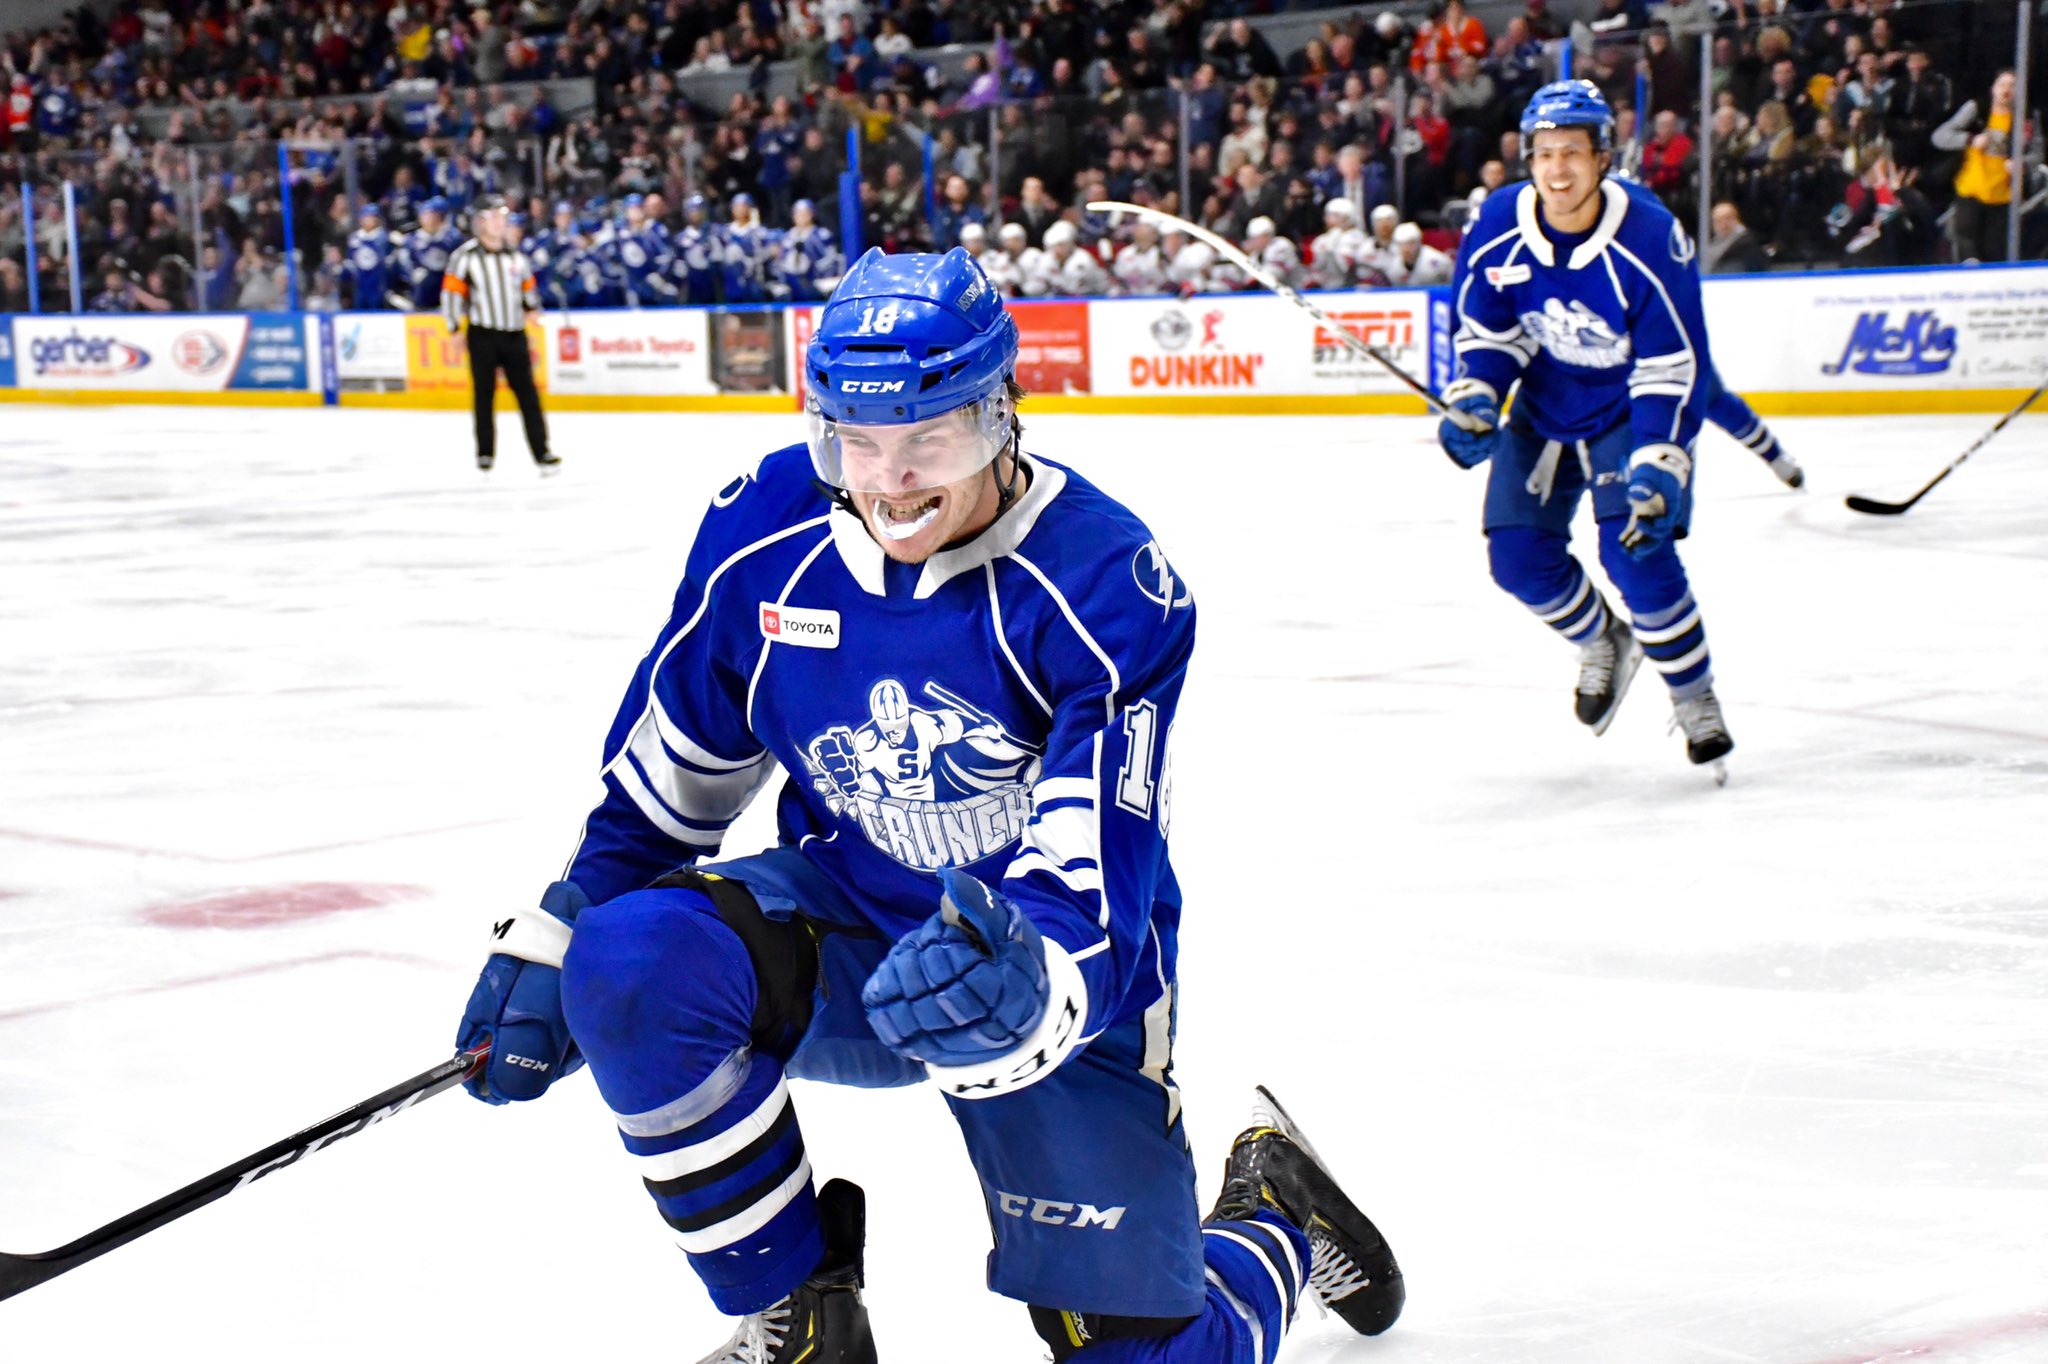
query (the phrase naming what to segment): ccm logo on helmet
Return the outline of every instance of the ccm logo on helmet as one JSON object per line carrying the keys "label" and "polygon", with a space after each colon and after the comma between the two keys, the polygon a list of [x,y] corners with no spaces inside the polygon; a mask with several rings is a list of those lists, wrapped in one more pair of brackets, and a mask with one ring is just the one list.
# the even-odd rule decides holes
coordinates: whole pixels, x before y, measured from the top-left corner
{"label": "ccm logo on helmet", "polygon": [[866,394],[880,394],[900,392],[904,390],[906,381],[878,381],[844,380],[842,384],[842,391]]}

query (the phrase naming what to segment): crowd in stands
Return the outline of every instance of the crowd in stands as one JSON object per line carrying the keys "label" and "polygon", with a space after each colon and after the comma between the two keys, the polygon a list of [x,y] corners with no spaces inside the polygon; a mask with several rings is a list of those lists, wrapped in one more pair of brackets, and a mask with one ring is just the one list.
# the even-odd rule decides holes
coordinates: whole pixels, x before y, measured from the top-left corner
{"label": "crowd in stands", "polygon": [[[1150,203],[1224,234],[1299,282],[1325,287],[1425,282],[1446,271],[1473,203],[1522,174],[1514,122],[1529,93],[1556,74],[1565,41],[1620,114],[1617,158],[1690,224],[1698,220],[1702,152],[1711,153],[1709,269],[2001,259],[2007,215],[2036,188],[2006,179],[2005,148],[2039,132],[2012,110],[2012,77],[1970,46],[1961,0],[1677,0],[1652,21],[1643,0],[1605,0],[1567,24],[1539,0],[1489,26],[1457,0],[1332,12],[1298,51],[1278,52],[1246,15],[1267,6],[1176,0],[672,0],[120,0],[111,13],[81,7],[58,28],[0,35],[0,181],[34,189],[33,222],[16,195],[0,196],[0,311],[25,308],[30,238],[46,310],[67,302],[70,240],[60,187],[71,184],[88,306],[119,309],[267,308],[299,295],[314,306],[426,306],[470,202],[497,193],[523,208],[525,240],[559,299],[588,305],[812,297],[834,277],[843,223],[890,250],[977,245],[999,281],[1021,293],[1183,292],[1248,286],[1197,244],[1153,241],[1148,228],[1084,208],[1100,198]],[[693,75],[739,70],[745,81],[715,108],[689,98]],[[849,129],[862,147],[856,204],[840,203]],[[563,80],[588,79],[592,107],[557,108]],[[958,70],[930,51],[947,43],[978,44]],[[768,93],[782,61],[796,62],[796,93]],[[1699,118],[1701,52],[1710,57],[1711,106]]]}

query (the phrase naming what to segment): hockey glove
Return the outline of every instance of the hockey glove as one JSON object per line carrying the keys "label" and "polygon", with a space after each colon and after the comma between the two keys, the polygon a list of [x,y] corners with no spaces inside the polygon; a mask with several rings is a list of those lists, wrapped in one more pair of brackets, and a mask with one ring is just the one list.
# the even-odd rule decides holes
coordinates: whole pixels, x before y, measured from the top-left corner
{"label": "hockey glove", "polygon": [[862,1000],[876,1035],[897,1053],[940,1065],[962,1065],[1009,1052],[1029,1035],[1045,1013],[1049,991],[1044,946],[1036,928],[1015,904],[969,875],[950,869],[938,872],[943,890],[940,912],[894,946],[864,986]]}
{"label": "hockey glove", "polygon": [[1448,386],[1441,396],[1449,411],[1439,425],[1439,440],[1450,459],[1462,468],[1474,468],[1490,459],[1500,419],[1499,398],[1490,385],[1475,379],[1460,379]]}
{"label": "hockey glove", "polygon": [[464,1080],[464,1087],[476,1097],[492,1104],[535,1099],[554,1081],[582,1067],[583,1059],[569,1034],[561,999],[561,963],[571,936],[570,922],[589,901],[573,882],[558,882],[548,887],[537,910],[520,913],[493,925],[493,948],[469,1000],[458,1031],[457,1048],[464,1051],[488,1039],[493,1049],[485,1068]]}
{"label": "hockey glove", "polygon": [[1653,444],[1636,449],[1631,457],[1627,493],[1630,515],[1618,541],[1631,556],[1642,558],[1670,540],[1678,524],[1684,505],[1693,461],[1683,448],[1672,444]]}

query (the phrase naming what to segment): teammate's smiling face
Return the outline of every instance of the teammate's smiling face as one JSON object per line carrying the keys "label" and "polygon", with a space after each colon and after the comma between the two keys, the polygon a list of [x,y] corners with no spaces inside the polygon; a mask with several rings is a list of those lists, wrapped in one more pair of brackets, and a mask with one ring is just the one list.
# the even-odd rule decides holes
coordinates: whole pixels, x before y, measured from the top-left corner
{"label": "teammate's smiling face", "polygon": [[1608,164],[1608,155],[1595,149],[1592,131],[1584,127],[1540,129],[1533,134],[1527,158],[1531,177],[1539,195],[1545,220],[1559,231],[1578,232],[1590,230],[1597,221],[1602,204],[1598,191]]}
{"label": "teammate's smiling face", "polygon": [[[917,423],[898,426],[839,426],[837,430],[846,483],[864,524],[889,557],[905,563],[920,563],[944,545],[987,527],[1001,508],[992,466],[986,458],[986,440],[964,408]],[[972,473],[957,475],[962,467],[972,467]]]}

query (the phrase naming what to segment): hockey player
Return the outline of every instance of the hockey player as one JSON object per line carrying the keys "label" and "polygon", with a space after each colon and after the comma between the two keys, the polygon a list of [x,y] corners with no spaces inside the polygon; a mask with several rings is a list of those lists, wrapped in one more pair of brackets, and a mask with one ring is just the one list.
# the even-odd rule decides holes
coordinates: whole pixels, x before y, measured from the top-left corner
{"label": "hockey player", "polygon": [[[1043,253],[1041,248],[1029,245],[1028,231],[1021,223],[1006,223],[998,232],[999,242],[1008,263],[1005,276],[1013,283],[1004,296],[1015,297],[1027,294],[1030,281],[1039,274],[1038,259]],[[1001,277],[991,275],[992,282],[998,282]]]}
{"label": "hockey player", "polygon": [[1216,266],[1216,252],[1208,244],[1194,239],[1178,228],[1169,228],[1162,234],[1162,250],[1167,262],[1167,282],[1170,290],[1184,297],[1212,290],[1212,273]]}
{"label": "hockey player", "polygon": [[[1298,289],[1303,283],[1303,267],[1294,243],[1277,233],[1276,225],[1270,217],[1253,218],[1247,225],[1243,248],[1249,256],[1282,282]],[[1256,290],[1264,287],[1237,268],[1230,267],[1233,274],[1244,278],[1242,288]]]}
{"label": "hockey player", "polygon": [[1111,270],[1119,292],[1129,296],[1163,295],[1169,293],[1166,272],[1167,262],[1163,254],[1156,226],[1148,220],[1139,219],[1133,227],[1133,239],[1117,252]]}
{"label": "hockey player", "polygon": [[724,230],[722,269],[726,302],[759,302],[768,298],[767,275],[774,254],[776,234],[763,223],[751,195],[742,193],[732,196],[730,221]]}
{"label": "hockey player", "polygon": [[1314,287],[1320,289],[1350,288],[1357,280],[1359,266],[1366,249],[1365,235],[1358,229],[1356,207],[1347,199],[1333,198],[1324,207],[1325,232],[1318,236],[1311,245],[1310,277]]}
{"label": "hockey player", "polygon": [[541,297],[548,307],[565,307],[568,301],[568,282],[572,274],[566,267],[566,257],[572,251],[576,234],[573,204],[566,199],[554,203],[551,225],[524,235],[520,243],[522,251],[526,254]]}
{"label": "hockey player", "polygon": [[[1488,429],[1470,432],[1447,418],[1438,429],[1445,450],[1464,468],[1492,459],[1484,517],[1493,579],[1582,652],[1575,712],[1598,735],[1608,728],[1644,652],[1665,677],[1693,763],[1716,763],[1734,747],[1715,696],[1707,638],[1675,545],[1687,533],[1692,501],[1692,448],[1705,410],[1711,367],[1693,245],[1669,212],[1646,190],[1610,177],[1614,115],[1596,86],[1586,81],[1560,81],[1537,91],[1519,124],[1532,182],[1488,198],[1460,253],[1453,289],[1458,375],[1443,400]],[[1634,624],[1613,611],[1567,545],[1574,509],[1590,488],[1601,559]],[[1520,384],[1507,425],[1499,427],[1503,398]]]}
{"label": "hockey player", "polygon": [[684,205],[685,224],[673,237],[674,269],[690,304],[708,304],[722,299],[722,269],[725,246],[723,229],[711,221],[709,201],[701,194],[689,196]]}
{"label": "hockey player", "polygon": [[1063,220],[1052,223],[1044,234],[1044,248],[1025,265],[1024,291],[1030,296],[1096,297],[1106,295],[1110,289],[1110,277],[1095,254],[1079,246],[1079,232],[1072,223]]}
{"label": "hockey player", "polygon": [[399,255],[399,262],[403,277],[402,286],[414,310],[436,311],[439,307],[441,284],[448,258],[464,239],[449,220],[449,202],[437,195],[427,199],[420,205],[419,226],[404,242]]}
{"label": "hockey player", "polygon": [[358,212],[358,229],[348,239],[342,277],[347,308],[360,311],[383,310],[409,302],[406,295],[388,298],[396,286],[398,248],[394,234],[385,225],[381,209],[375,202],[365,202]]}
{"label": "hockey player", "polygon": [[1451,257],[1424,242],[1421,228],[1416,223],[1404,223],[1395,228],[1392,239],[1393,253],[1380,268],[1390,286],[1417,288],[1448,284],[1452,280],[1454,269]]}
{"label": "hockey player", "polygon": [[[542,907],[499,921],[459,1036],[494,1047],[471,1092],[493,1103],[532,1098],[586,1061],[652,1198],[719,1309],[742,1319],[719,1364],[873,1364],[878,1354],[861,1298],[863,1199],[845,1180],[815,1190],[789,1077],[879,1087],[935,1080],[961,1129],[993,1226],[992,1289],[1024,1303],[1056,1360],[1095,1364],[1272,1364],[1304,1286],[1361,1333],[1391,1326],[1405,1293],[1392,1253],[1267,1094],[1228,1156],[1221,1197],[1202,1221],[1170,1057],[1180,894],[1169,861],[1169,737],[1195,631],[1193,599],[1141,521],[1069,469],[1019,447],[1016,326],[966,251],[863,256],[833,294],[805,351],[810,440],[769,455],[719,493],[700,525],[671,617],[635,675],[605,746],[604,795]],[[725,831],[778,764],[791,775],[780,791],[777,848],[720,861]]]}
{"label": "hockey player", "polygon": [[1742,397],[1726,387],[1716,369],[1710,372],[1706,420],[1720,427],[1738,442],[1762,459],[1773,474],[1789,487],[1796,490],[1803,488],[1805,480],[1803,468],[1782,445],[1764,421]]}
{"label": "hockey player", "polygon": [[1377,285],[1393,281],[1394,267],[1399,255],[1396,236],[1401,220],[1400,211],[1391,204],[1383,204],[1372,209],[1368,221],[1368,228],[1358,254],[1358,264],[1366,282]]}
{"label": "hockey player", "polygon": [[679,292],[672,278],[673,257],[664,233],[646,217],[643,195],[635,193],[626,195],[622,201],[623,222],[615,226],[609,246],[616,274],[621,278],[629,307],[654,307],[672,305],[679,301]]}
{"label": "hockey player", "polygon": [[[810,199],[796,199],[791,208],[792,226],[782,233],[775,246],[770,288],[776,299],[814,303],[825,299],[845,269],[844,258],[830,231],[816,222],[815,206]],[[967,237],[963,228],[963,245]]]}

